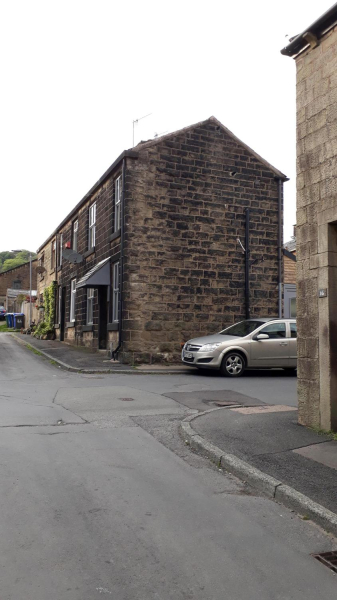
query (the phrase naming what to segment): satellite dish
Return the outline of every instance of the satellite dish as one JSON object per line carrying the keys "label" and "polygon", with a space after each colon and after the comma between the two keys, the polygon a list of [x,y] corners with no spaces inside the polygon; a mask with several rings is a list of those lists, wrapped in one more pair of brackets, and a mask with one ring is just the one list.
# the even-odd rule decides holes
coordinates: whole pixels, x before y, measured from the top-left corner
{"label": "satellite dish", "polygon": [[41,274],[46,271],[45,267],[41,266],[37,266],[36,271],[39,274]]}
{"label": "satellite dish", "polygon": [[78,264],[82,262],[83,261],[83,257],[82,255],[78,253],[73,251],[72,249],[67,249],[67,248],[62,250],[62,257],[66,260],[67,260],[72,264]]}

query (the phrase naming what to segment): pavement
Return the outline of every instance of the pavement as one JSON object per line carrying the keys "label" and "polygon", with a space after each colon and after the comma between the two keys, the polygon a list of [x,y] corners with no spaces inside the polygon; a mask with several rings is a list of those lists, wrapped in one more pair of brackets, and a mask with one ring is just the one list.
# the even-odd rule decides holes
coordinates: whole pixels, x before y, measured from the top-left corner
{"label": "pavement", "polygon": [[134,367],[109,359],[106,352],[93,352],[89,349],[84,347],[71,345],[64,342],[38,339],[30,335],[26,335],[14,332],[13,337],[19,342],[30,346],[47,358],[53,361],[62,368],[72,372],[93,373],[134,373],[138,372],[148,374],[173,373],[190,373],[192,369],[187,367],[178,365],[141,365]]}
{"label": "pavement", "polygon": [[207,455],[220,466],[226,470],[242,478],[256,488],[309,518],[336,534],[337,528],[337,444],[332,435],[324,435],[299,425],[297,421],[297,411],[295,407],[279,404],[270,404],[260,401],[251,402],[246,398],[240,399],[239,395],[233,394],[232,398],[228,398],[225,407],[210,410],[195,416],[189,416],[182,426],[182,433],[185,439],[194,449]]}
{"label": "pavement", "polygon": [[0,334],[0,527],[0,600],[93,600],[106,597],[121,600],[224,600],[312,600],[336,597],[336,575],[313,556],[337,549],[337,540],[313,524],[254,490],[237,478],[214,467],[210,461],[190,450],[178,434],[179,423],[187,415],[195,415],[198,408],[190,409],[186,403],[209,407],[230,394],[253,395],[262,402],[270,388],[274,389],[273,399],[278,401],[289,384],[289,403],[294,394],[296,378],[266,373],[256,377],[248,375],[239,381],[199,373],[170,375],[88,374],[58,369],[47,360],[28,351],[9,334]]}

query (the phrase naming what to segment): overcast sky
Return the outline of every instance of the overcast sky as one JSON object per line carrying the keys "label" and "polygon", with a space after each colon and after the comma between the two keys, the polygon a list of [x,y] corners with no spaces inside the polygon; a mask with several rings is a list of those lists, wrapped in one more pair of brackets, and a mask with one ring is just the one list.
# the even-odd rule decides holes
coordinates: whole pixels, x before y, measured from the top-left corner
{"label": "overcast sky", "polygon": [[332,1],[293,0],[271,1],[263,0],[232,2],[225,0],[134,1],[122,2],[102,0],[20,0],[12,1],[0,0],[1,105],[0,116],[0,135],[1,221],[0,250],[27,248],[34,250],[41,244],[123,150],[132,146],[132,121],[152,112],[135,127],[135,142],[184,127],[214,115],[240,138],[292,180],[285,185],[285,239],[290,238],[295,220],[295,62],[279,53],[289,37],[301,32],[332,5]]}

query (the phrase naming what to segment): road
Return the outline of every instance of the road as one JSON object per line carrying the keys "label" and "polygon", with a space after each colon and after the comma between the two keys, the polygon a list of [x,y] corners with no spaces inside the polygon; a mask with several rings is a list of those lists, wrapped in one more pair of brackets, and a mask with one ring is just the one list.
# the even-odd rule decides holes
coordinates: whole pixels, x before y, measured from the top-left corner
{"label": "road", "polygon": [[120,600],[269,600],[333,598],[336,590],[336,576],[310,555],[337,547],[335,540],[316,527],[273,502],[252,494],[243,483],[218,471],[183,445],[177,433],[179,421],[205,399],[217,397],[216,392],[250,395],[278,403],[294,403],[295,379],[278,375],[247,377],[235,382],[193,372],[189,375],[156,376],[134,375],[83,375],[64,372],[20,346],[7,334],[0,334],[0,478],[0,600],[94,600],[105,596]]}

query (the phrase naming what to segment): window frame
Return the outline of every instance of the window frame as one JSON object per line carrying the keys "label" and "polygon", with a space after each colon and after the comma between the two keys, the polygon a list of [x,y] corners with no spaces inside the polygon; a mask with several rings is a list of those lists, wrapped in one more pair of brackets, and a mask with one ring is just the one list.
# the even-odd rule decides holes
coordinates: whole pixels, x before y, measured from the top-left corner
{"label": "window frame", "polygon": [[88,235],[88,250],[94,249],[95,248],[96,238],[96,202],[94,202],[89,208],[89,214]]}
{"label": "window frame", "polygon": [[[93,311],[95,292],[95,288],[87,288],[87,303],[86,324],[89,325],[93,325]],[[93,293],[90,296],[89,293]],[[91,319],[89,318],[90,316],[91,314]]]}
{"label": "window frame", "polygon": [[63,238],[63,233],[60,234],[59,243],[59,266],[62,267],[62,256]]}
{"label": "window frame", "polygon": [[55,269],[56,263],[56,237],[51,243],[51,270]]}
{"label": "window frame", "polygon": [[62,287],[60,284],[58,287],[58,313],[57,317],[58,317],[57,321],[59,325],[61,324],[61,320],[62,304]]}
{"label": "window frame", "polygon": [[75,322],[76,300],[76,278],[75,278],[71,280],[70,285],[70,322]]}
{"label": "window frame", "polygon": [[[267,334],[271,340],[286,339],[287,337],[287,330],[286,323],[283,321],[279,322],[273,323],[267,323],[259,330],[258,334]],[[275,337],[270,337],[268,331],[264,331],[269,327],[276,327],[281,325],[284,329],[284,335],[283,337],[279,336]]]}
{"label": "window frame", "polygon": [[[76,219],[76,220],[72,222],[72,250],[75,252],[77,252],[78,248],[78,219]],[[76,243],[75,245],[75,241],[76,239]],[[75,228],[76,225],[76,230]]]}
{"label": "window frame", "polygon": [[121,214],[122,192],[122,175],[120,175],[115,179],[114,200],[114,232],[120,231],[121,227]]}
{"label": "window frame", "polygon": [[118,261],[113,264],[113,275],[112,298],[112,323],[119,323],[119,306],[120,284],[120,262]]}

